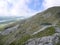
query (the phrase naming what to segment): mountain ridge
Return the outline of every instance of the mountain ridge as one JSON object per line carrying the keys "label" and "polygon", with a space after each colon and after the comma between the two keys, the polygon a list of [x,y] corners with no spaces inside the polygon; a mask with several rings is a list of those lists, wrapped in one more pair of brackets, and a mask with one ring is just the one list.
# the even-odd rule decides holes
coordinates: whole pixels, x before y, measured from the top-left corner
{"label": "mountain ridge", "polygon": [[[43,44],[45,45],[44,43],[46,42],[44,41],[45,39],[47,40],[47,39],[46,39],[47,37],[49,37],[48,39],[51,38],[52,43],[51,43],[51,45],[53,45],[55,40],[52,41],[52,39],[54,39],[55,37],[58,37],[59,38],[60,35],[59,36],[60,32],[59,32],[60,31],[60,6],[53,7],[49,8],[48,9],[40,13],[38,13],[35,15],[29,18],[31,18],[24,19],[17,23],[18,27],[17,26],[15,31],[12,31],[8,34],[6,36],[4,35],[3,36],[0,36],[4,38],[1,38],[1,43],[0,44],[2,43],[2,45],[23,45],[24,44],[24,45],[36,45],[36,43],[34,42],[35,40],[33,40],[34,39],[36,38],[36,41],[38,38],[42,38],[41,40],[42,40],[42,44],[40,43],[38,44],[37,45],[41,44],[40,45],[43,45]],[[27,40],[32,39],[33,40],[33,42],[31,41],[31,43]],[[49,43],[46,44],[49,45],[50,44],[50,40],[46,41],[49,42]],[[44,28],[45,29],[39,32],[38,31]],[[55,35],[55,33],[59,32],[57,36]],[[34,35],[32,35],[33,33],[38,32],[38,33],[34,34]],[[46,36],[46,38],[44,38],[44,40],[43,39],[42,37],[45,37]],[[47,26],[47,28],[44,28],[45,26]],[[27,44],[24,43],[28,42]],[[56,28],[58,27],[59,29]],[[53,27],[52,25],[54,25]],[[51,36],[50,38],[49,36]],[[54,38],[52,38],[53,36]],[[49,27],[49,26],[51,26]],[[55,35],[55,37],[54,36]],[[3,41],[3,40],[5,40]],[[7,41],[5,42],[5,41]],[[40,42],[38,41],[38,42]],[[5,36],[5,37],[4,37]],[[58,40],[58,39],[57,39]],[[60,39],[59,40],[60,40]],[[44,42],[43,41],[44,41]],[[4,44],[3,44],[4,43]],[[32,43],[32,44],[31,44]]]}

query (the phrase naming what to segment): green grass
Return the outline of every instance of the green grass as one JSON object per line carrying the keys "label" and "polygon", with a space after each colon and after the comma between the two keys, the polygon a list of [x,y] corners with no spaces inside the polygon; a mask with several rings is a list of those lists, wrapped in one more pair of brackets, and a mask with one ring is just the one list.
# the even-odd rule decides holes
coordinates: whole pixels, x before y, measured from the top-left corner
{"label": "green grass", "polygon": [[16,22],[12,22],[4,24],[0,24],[0,31],[3,31],[7,29],[17,25],[18,21],[14,21]]}
{"label": "green grass", "polygon": [[59,42],[55,45],[60,45],[60,42]]}
{"label": "green grass", "polygon": [[4,45],[4,41],[3,43],[4,39],[2,42],[2,40],[5,36],[0,35],[0,45]]}
{"label": "green grass", "polygon": [[21,38],[17,41],[12,42],[10,45],[24,45],[24,44],[27,40],[31,38],[31,36],[29,35],[23,35],[25,36],[21,36],[23,37]]}
{"label": "green grass", "polygon": [[57,24],[60,28],[60,20]]}
{"label": "green grass", "polygon": [[27,40],[31,38],[31,36],[30,35],[26,35],[24,36],[19,40],[17,45],[21,45],[27,41]]}
{"label": "green grass", "polygon": [[3,31],[5,27],[5,24],[0,24],[0,31]]}
{"label": "green grass", "polygon": [[7,23],[9,24],[0,24],[0,31],[6,30],[4,29],[7,27],[11,27],[9,26],[13,24]]}
{"label": "green grass", "polygon": [[40,37],[47,36],[51,35],[55,33],[55,29],[52,27],[50,27],[46,29],[45,30],[38,33],[34,35],[32,36],[34,37]]}
{"label": "green grass", "polygon": [[44,36],[48,36],[51,35],[55,33],[55,29],[52,27],[50,27],[48,28],[43,31],[42,31],[37,34],[33,35],[32,36],[27,34],[23,36],[22,35],[22,39],[21,37],[20,39],[16,41],[16,40],[9,45],[24,45],[25,42],[30,39],[38,37],[36,38],[39,38]]}

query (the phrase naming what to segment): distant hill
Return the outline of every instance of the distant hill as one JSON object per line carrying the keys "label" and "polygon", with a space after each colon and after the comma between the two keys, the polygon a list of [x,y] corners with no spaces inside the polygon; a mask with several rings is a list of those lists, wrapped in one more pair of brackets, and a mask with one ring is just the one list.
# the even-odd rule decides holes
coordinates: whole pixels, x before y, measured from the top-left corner
{"label": "distant hill", "polygon": [[19,16],[0,16],[0,20],[5,20],[14,19],[18,18],[23,19],[25,18],[22,16],[17,17]]}
{"label": "distant hill", "polygon": [[21,16],[21,17],[9,16],[0,16],[0,24],[3,24],[16,21],[19,20],[23,19],[25,18]]}

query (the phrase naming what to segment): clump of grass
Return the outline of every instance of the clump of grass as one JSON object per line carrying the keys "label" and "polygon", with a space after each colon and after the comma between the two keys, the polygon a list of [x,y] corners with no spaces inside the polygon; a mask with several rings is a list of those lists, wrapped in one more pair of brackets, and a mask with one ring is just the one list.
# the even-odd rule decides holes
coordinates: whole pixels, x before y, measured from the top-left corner
{"label": "clump of grass", "polygon": [[24,44],[27,40],[31,38],[31,36],[29,35],[24,35],[23,37],[22,35],[22,39],[21,37],[17,42],[15,41],[10,44],[11,45],[24,45]]}
{"label": "clump of grass", "polygon": [[60,45],[60,42],[59,42],[55,45]]}
{"label": "clump of grass", "polygon": [[6,25],[4,24],[0,24],[0,31],[3,31]]}
{"label": "clump of grass", "polygon": [[50,27],[46,29],[45,30],[38,33],[32,36],[35,37],[41,37],[51,35],[55,33],[55,29],[52,27]]}
{"label": "clump of grass", "polygon": [[25,43],[27,40],[31,38],[30,35],[26,35],[24,36],[20,39],[18,44],[16,45],[21,45]]}
{"label": "clump of grass", "polygon": [[2,40],[5,36],[0,35],[0,45],[4,45],[4,42]]}

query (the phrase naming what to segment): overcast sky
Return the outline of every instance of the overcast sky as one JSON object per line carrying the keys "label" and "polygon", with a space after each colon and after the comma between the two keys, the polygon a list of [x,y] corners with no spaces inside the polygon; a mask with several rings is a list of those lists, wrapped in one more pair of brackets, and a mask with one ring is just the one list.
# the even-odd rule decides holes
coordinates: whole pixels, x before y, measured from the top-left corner
{"label": "overcast sky", "polygon": [[28,17],[33,15],[37,12],[43,11],[44,10],[50,7],[55,6],[60,6],[60,0],[0,0],[0,16],[23,16]]}

